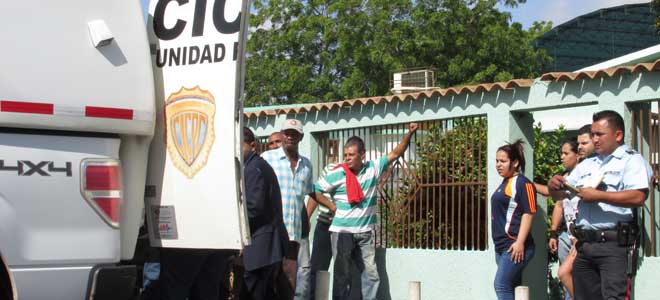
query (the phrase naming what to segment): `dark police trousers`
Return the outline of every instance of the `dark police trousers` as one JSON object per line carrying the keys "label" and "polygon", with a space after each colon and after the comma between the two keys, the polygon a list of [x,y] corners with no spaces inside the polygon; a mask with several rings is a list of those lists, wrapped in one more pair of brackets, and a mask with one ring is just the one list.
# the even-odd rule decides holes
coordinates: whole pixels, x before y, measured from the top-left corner
{"label": "dark police trousers", "polygon": [[318,271],[328,271],[332,257],[332,249],[329,229],[330,225],[322,222],[323,221],[317,221],[314,234],[313,244],[311,258],[310,290],[311,300],[315,300],[316,282],[316,276]]}
{"label": "dark police trousers", "polygon": [[604,242],[599,241],[587,242],[579,242],[577,245],[578,254],[574,263],[572,273],[573,277],[575,300],[608,300],[629,299],[630,295],[630,283],[627,271],[628,262],[627,255],[629,247],[619,245],[616,240],[609,240]]}
{"label": "dark police trousers", "polygon": [[276,279],[282,271],[282,262],[276,262],[276,263],[249,271],[244,271],[244,280],[240,296],[240,300],[251,300],[274,299],[286,299],[285,296],[281,296],[277,295]]}

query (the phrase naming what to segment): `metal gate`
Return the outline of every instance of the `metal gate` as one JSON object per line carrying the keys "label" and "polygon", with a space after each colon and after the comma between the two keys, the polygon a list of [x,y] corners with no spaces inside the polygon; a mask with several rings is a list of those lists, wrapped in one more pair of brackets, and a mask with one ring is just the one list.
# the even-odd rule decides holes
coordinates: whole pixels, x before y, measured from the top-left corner
{"label": "metal gate", "polygon": [[[381,247],[402,248],[486,250],[488,236],[487,189],[487,128],[486,117],[478,116],[422,122],[404,156],[392,164],[379,183],[379,221],[377,242]],[[394,149],[407,131],[408,123],[347,129],[316,133],[317,148],[315,169],[322,170],[328,163],[340,161],[342,154],[342,144],[352,136],[360,136],[365,142],[367,160],[376,159],[387,154]]]}
{"label": "metal gate", "polygon": [[645,157],[650,164],[653,170],[653,176],[651,182],[649,197],[644,206],[640,211],[641,221],[644,225],[645,229],[642,233],[642,246],[645,256],[658,256],[658,230],[660,229],[658,223],[659,210],[658,201],[660,198],[660,188],[659,184],[660,174],[660,163],[658,155],[660,148],[660,134],[657,111],[660,107],[660,101],[651,102],[651,107],[646,104],[641,104],[632,106],[632,114],[631,121],[632,125],[629,129],[632,139],[632,146]]}

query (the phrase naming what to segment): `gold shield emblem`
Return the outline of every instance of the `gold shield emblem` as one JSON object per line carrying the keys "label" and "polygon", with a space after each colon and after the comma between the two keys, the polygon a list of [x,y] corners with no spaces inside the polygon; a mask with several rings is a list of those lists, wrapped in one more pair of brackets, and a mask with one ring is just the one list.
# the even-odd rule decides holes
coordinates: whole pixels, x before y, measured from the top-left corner
{"label": "gold shield emblem", "polygon": [[189,89],[183,87],[178,92],[171,94],[165,102],[165,115],[167,142],[167,148],[172,161],[177,168],[190,179],[205,166],[214,141],[214,128],[215,100],[211,93],[196,87]]}

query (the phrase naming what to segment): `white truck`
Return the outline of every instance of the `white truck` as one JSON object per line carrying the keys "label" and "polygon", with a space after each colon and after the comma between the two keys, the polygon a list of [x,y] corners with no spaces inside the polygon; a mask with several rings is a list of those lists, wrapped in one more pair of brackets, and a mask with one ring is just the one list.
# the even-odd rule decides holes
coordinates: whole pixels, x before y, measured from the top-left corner
{"label": "white truck", "polygon": [[[146,20],[140,1],[75,0],[53,1],[16,0],[4,2],[0,14],[3,25],[0,31],[0,177],[0,299],[130,299],[135,296],[137,267],[128,263],[134,257],[139,228],[144,223],[145,183],[149,183],[147,205],[158,213],[160,205],[176,208],[177,203],[162,196],[169,191],[161,184],[184,174],[189,183],[202,173],[220,170],[218,164],[232,163],[224,172],[231,174],[224,184],[236,189],[240,174],[236,172],[235,154],[208,146],[205,165],[196,165],[194,173],[167,174],[174,154],[185,164],[200,157],[196,144],[185,148],[186,119],[177,125],[178,135],[163,129],[165,105],[161,101],[178,91],[162,89],[171,73],[163,71],[175,58],[174,47],[163,65],[153,66],[158,53],[165,54],[159,42],[153,40],[150,50],[148,27],[170,34],[178,32],[195,37],[206,36],[210,29],[239,25],[225,20],[230,6],[237,14],[242,1],[153,0],[149,7],[157,9]],[[177,247],[198,247],[204,240],[191,236],[185,223],[195,219],[195,211],[185,206],[174,219],[152,214],[150,229],[161,227],[166,234],[169,226],[178,226],[178,236],[152,234],[152,244],[167,246],[161,239],[170,242],[185,238],[184,242],[168,244]],[[240,105],[235,99],[216,94],[216,101],[232,101],[231,123],[216,124],[216,132],[230,132],[240,125]],[[223,230],[231,234],[232,248],[238,248],[245,240],[237,240],[241,210],[234,208],[227,213],[233,217]],[[174,134],[174,143],[184,141],[177,151],[165,153],[166,134]],[[225,64],[240,65],[242,54],[233,48],[234,60],[226,59]],[[234,148],[234,134],[227,134],[223,143]],[[148,162],[160,168],[149,172],[152,183],[147,182]],[[230,203],[240,203],[235,193],[226,193]],[[224,248],[222,242],[200,247]],[[161,143],[149,152],[152,139]],[[197,57],[198,63],[205,54],[202,46]],[[194,89],[190,82],[184,82],[180,87]],[[210,62],[217,63],[217,47]],[[177,15],[194,16],[182,21]],[[197,209],[202,211],[210,209],[198,204]],[[235,71],[230,80],[241,77]],[[208,18],[198,18],[206,10]],[[215,159],[213,155],[230,157]],[[217,233],[207,232],[207,238]],[[218,103],[216,110],[224,110]],[[205,142],[196,134],[197,141]],[[213,89],[207,85],[204,91]]]}

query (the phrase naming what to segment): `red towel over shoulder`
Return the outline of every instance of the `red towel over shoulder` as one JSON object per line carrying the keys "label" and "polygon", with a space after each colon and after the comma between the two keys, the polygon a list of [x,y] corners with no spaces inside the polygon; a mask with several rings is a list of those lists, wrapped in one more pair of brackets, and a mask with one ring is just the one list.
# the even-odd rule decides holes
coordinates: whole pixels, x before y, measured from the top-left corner
{"label": "red towel over shoulder", "polygon": [[359,204],[362,200],[364,198],[364,194],[355,174],[354,174],[346,164],[338,164],[333,170],[341,167],[344,171],[346,176],[346,190],[349,204]]}

